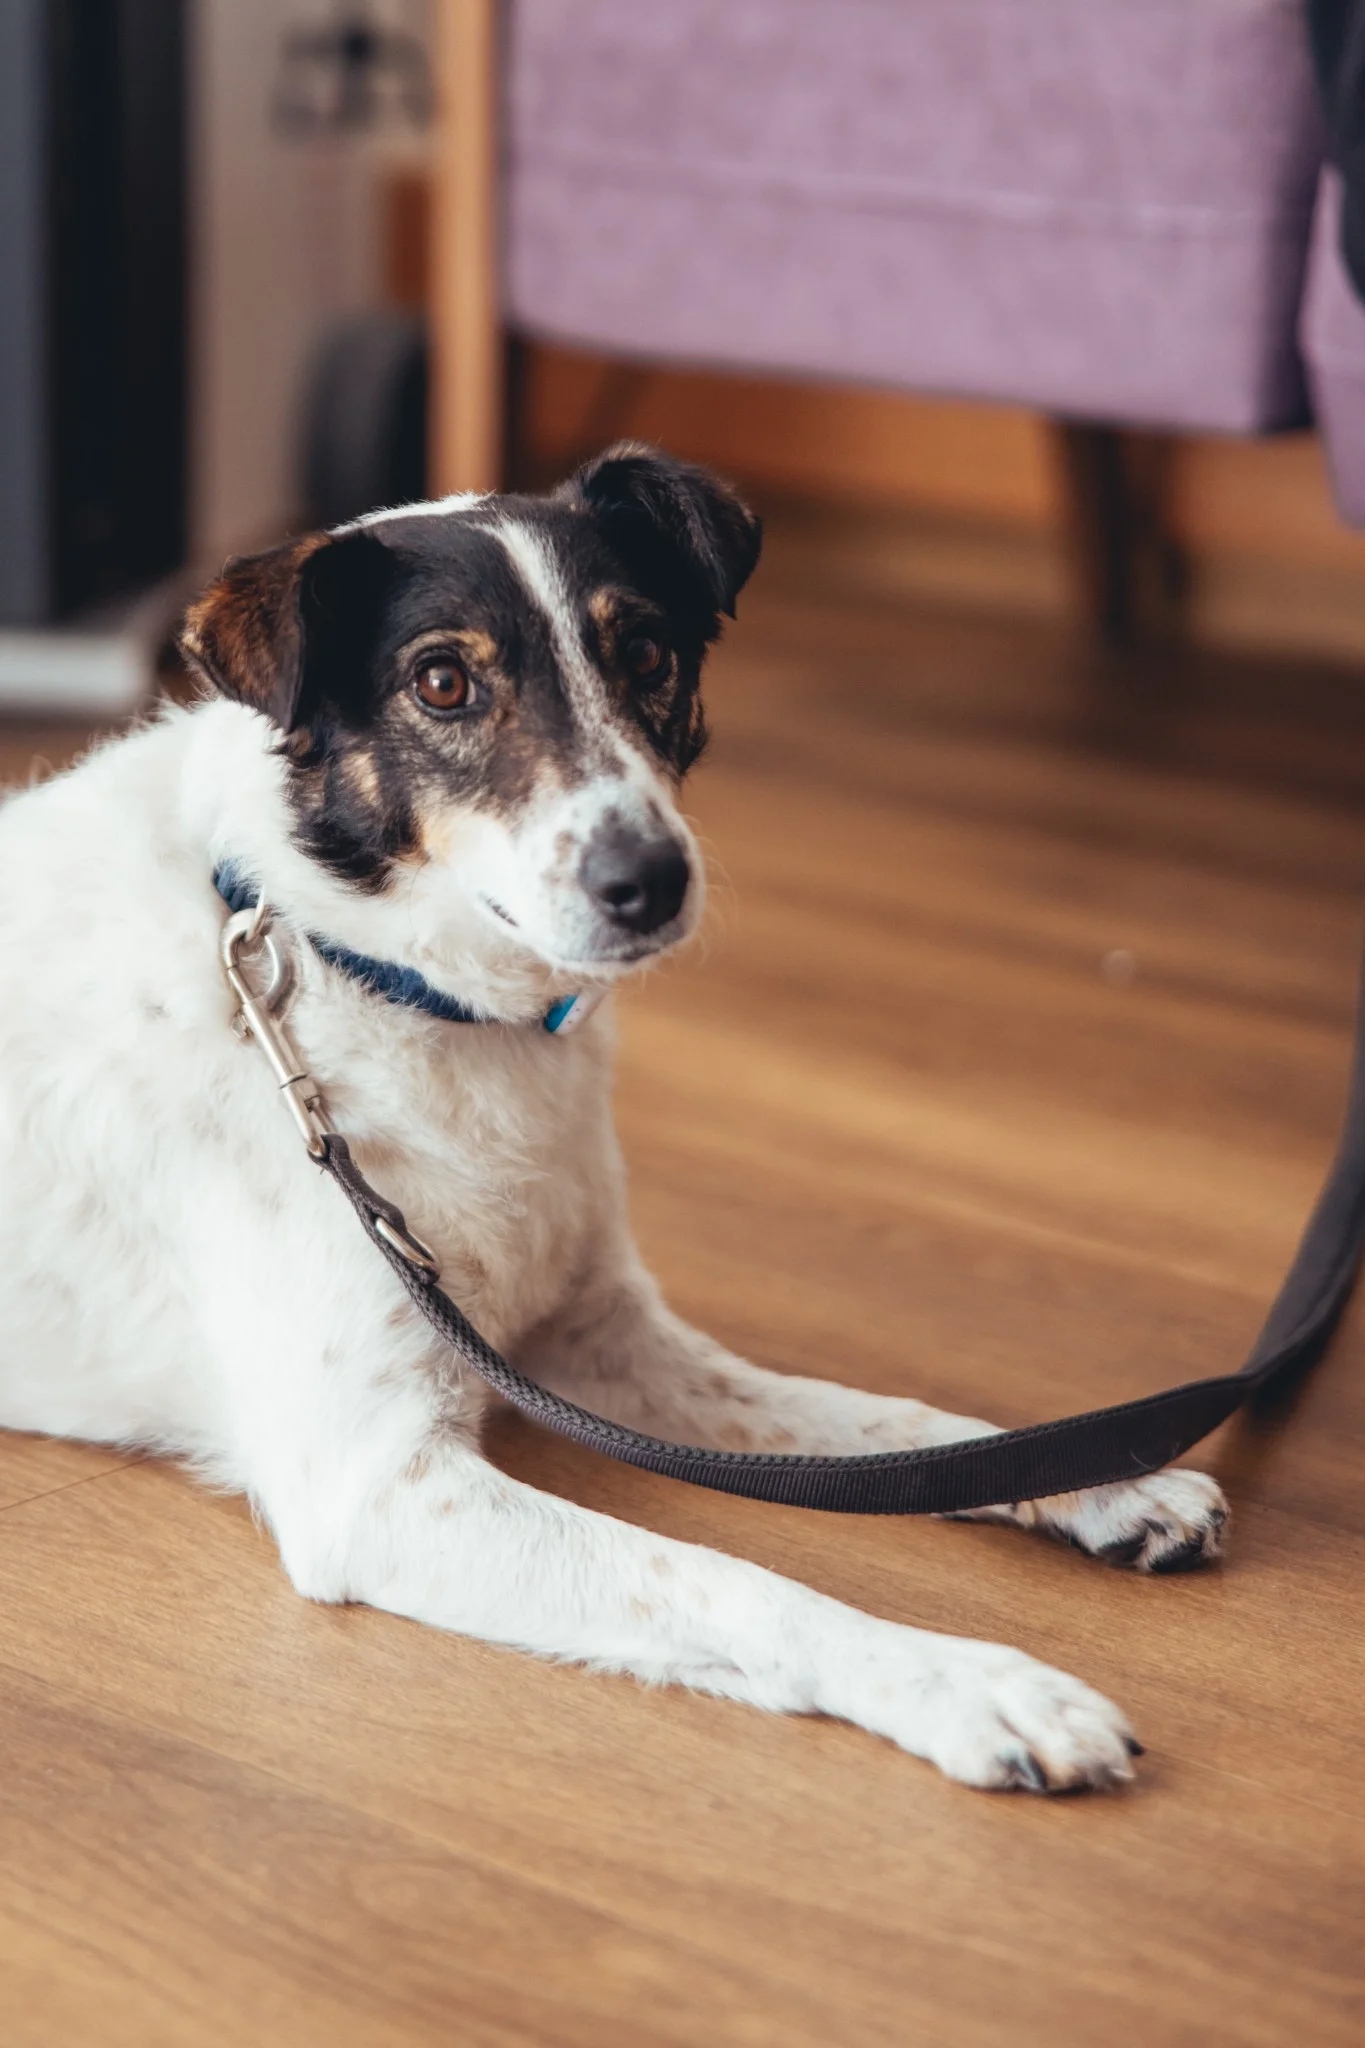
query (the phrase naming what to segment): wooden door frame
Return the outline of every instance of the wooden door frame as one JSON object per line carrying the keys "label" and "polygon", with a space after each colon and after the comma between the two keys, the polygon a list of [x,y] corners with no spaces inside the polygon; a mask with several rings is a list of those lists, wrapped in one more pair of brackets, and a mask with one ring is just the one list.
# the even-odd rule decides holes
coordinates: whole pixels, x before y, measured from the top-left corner
{"label": "wooden door frame", "polygon": [[505,378],[501,292],[500,209],[500,28],[498,0],[436,0],[434,49],[437,104],[431,218],[431,471],[437,493],[496,490],[503,481]]}

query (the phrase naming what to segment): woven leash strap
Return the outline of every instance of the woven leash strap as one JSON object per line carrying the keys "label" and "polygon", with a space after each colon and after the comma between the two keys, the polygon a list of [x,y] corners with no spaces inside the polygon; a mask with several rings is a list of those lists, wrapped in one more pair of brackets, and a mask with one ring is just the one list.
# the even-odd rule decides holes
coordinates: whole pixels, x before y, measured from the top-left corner
{"label": "woven leash strap", "polygon": [[664,1442],[598,1417],[527,1378],[491,1348],[433,1277],[402,1254],[380,1231],[381,1220],[403,1237],[411,1235],[400,1212],[376,1193],[356,1166],[343,1137],[327,1132],[320,1162],[348,1198],[369,1235],[431,1327],[500,1395],[533,1421],[628,1464],[717,1490],[778,1503],[849,1513],[952,1513],[1088,1488],[1153,1472],[1184,1452],[1257,1394],[1317,1361],[1351,1293],[1365,1240],[1365,1033],[1358,1027],[1348,1106],[1339,1149],[1286,1278],[1246,1363],[1236,1372],[1171,1388],[1126,1403],[969,1441],[907,1451],[844,1457],[728,1452]]}

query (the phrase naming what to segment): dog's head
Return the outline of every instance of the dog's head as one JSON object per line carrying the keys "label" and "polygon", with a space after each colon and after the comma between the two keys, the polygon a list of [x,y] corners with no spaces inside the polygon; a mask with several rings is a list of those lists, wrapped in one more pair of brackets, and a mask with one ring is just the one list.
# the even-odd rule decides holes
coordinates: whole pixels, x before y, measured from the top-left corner
{"label": "dog's head", "polygon": [[698,684],[705,652],[759,557],[760,524],[711,474],[636,444],[619,444],[547,497],[466,497],[384,513],[233,563],[187,614],[181,643],[188,660],[222,692],[265,715],[280,731],[298,846],[338,877],[376,896],[419,869],[426,899],[446,891],[452,910],[472,907],[551,966],[612,972],[675,943],[695,926],[702,890],[699,857],[675,798],[706,737]]}

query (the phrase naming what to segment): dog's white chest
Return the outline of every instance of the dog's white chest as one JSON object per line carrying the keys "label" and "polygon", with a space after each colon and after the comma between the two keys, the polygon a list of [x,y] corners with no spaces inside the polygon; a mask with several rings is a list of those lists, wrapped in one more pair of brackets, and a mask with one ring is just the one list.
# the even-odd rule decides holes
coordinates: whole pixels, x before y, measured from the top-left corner
{"label": "dog's white chest", "polygon": [[[325,1010],[299,1003],[299,1036],[337,1124],[364,1170],[438,1254],[448,1288],[496,1344],[508,1347],[558,1307],[589,1261],[592,1242],[617,1195],[619,1171],[609,1117],[610,1024],[602,1017],[564,1040],[537,1028],[433,1024],[359,990],[338,990],[331,975]],[[348,1215],[357,1259],[374,1256]]]}

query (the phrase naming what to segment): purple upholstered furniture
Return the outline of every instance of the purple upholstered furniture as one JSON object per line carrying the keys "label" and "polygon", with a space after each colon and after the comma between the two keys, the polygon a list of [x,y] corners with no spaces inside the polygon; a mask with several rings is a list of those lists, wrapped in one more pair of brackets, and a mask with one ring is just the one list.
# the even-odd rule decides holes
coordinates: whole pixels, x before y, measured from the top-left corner
{"label": "purple upholstered furniture", "polygon": [[[1307,417],[1297,324],[1323,145],[1301,0],[511,0],[508,14],[506,292],[509,320],[522,331],[639,358],[759,368],[1023,402],[1069,418],[1248,434]],[[1330,229],[1322,225],[1306,333],[1318,402],[1337,453],[1343,502],[1365,519],[1365,312],[1330,289]]]}
{"label": "purple upholstered furniture", "polygon": [[1301,342],[1308,365],[1314,408],[1327,447],[1337,501],[1344,518],[1354,524],[1365,525],[1365,308],[1354,295],[1338,247],[1341,190],[1339,176],[1329,168],[1323,173],[1313,233],[1310,261],[1301,319]]}

